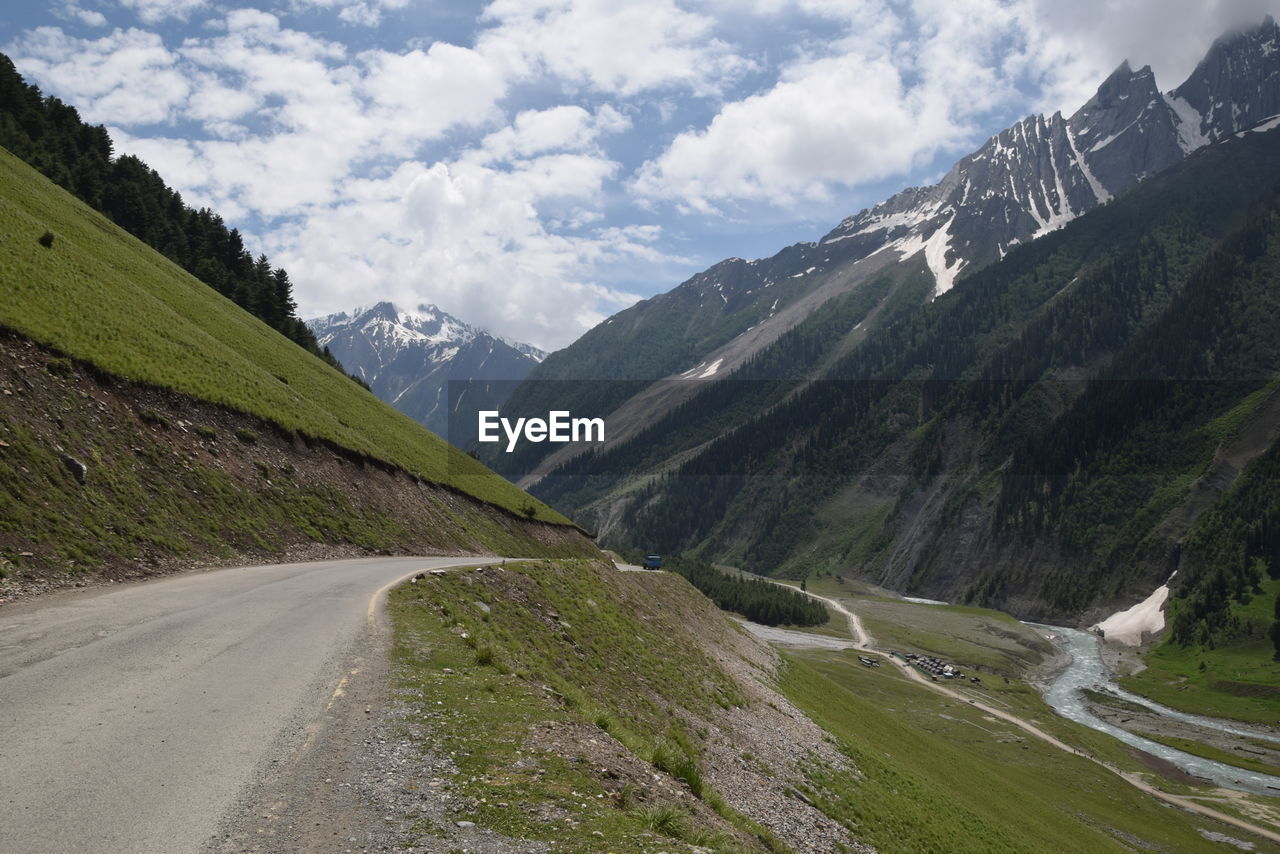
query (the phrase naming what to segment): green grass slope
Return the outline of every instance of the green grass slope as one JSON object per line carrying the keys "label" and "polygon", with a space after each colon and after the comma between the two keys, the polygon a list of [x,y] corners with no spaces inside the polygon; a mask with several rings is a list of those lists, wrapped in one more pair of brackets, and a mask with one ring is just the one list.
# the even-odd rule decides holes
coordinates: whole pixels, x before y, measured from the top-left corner
{"label": "green grass slope", "polygon": [[[435,769],[449,756],[449,773],[417,783],[448,794],[447,811],[421,820],[403,846],[448,850],[456,820],[472,821],[495,834],[574,852],[713,852],[837,850],[786,830],[811,803],[858,840],[884,852],[1189,852],[1230,850],[1222,837],[1268,849],[1246,832],[1168,807],[1099,765],[1044,743],[964,702],[935,694],[888,668],[864,669],[853,651],[790,652],[779,665],[743,656],[748,642],[683,579],[671,573],[621,573],[596,561],[542,561],[425,576],[392,592],[394,685],[405,733],[415,740],[422,768]],[[1021,716],[1068,743],[1178,795],[1214,795],[1153,774],[1116,740],[1054,715],[1028,684],[993,678],[963,690]],[[783,737],[805,753],[822,740],[853,762],[850,769],[808,753],[794,771],[775,766],[775,727],[787,699],[827,731],[816,739],[785,728]],[[776,839],[732,809],[747,788],[783,788],[785,807],[748,816],[777,830]],[[758,679],[782,694],[759,695],[748,682]],[[988,621],[988,614],[968,609],[975,627]]]}
{"label": "green grass slope", "polygon": [[1213,643],[1181,645],[1169,638],[1144,656],[1145,670],[1119,680],[1127,688],[1169,706],[1213,717],[1226,717],[1273,726],[1280,720],[1280,662],[1274,656],[1274,646],[1266,633],[1274,619],[1274,604],[1280,592],[1280,579],[1270,579],[1260,583],[1261,593],[1247,597],[1247,602],[1233,601],[1229,610],[1228,622],[1233,628]]}
{"label": "green grass slope", "polygon": [[[566,518],[536,501],[304,351],[95,212],[7,152],[0,151],[0,324],[116,376],[168,389],[231,408],[401,468],[425,480],[455,488],[504,509],[544,521],[567,524]],[[55,235],[48,248],[38,240],[47,232]]]}
{"label": "green grass slope", "polygon": [[[886,852],[1044,852],[1050,854],[1143,851],[1191,852],[1228,850],[1212,833],[1231,838],[1240,848],[1267,844],[1244,831],[1177,811],[1142,793],[1099,765],[1056,749],[961,702],[932,694],[884,667],[872,672],[859,666],[854,654],[810,651],[793,656],[781,682],[784,694],[829,731],[862,772],[860,776],[838,775],[813,767],[806,792],[827,814],[859,828],[861,839]],[[1081,728],[1058,719],[1025,694],[1030,690],[1016,683],[1008,687],[989,686],[981,695],[989,701],[1012,706],[1068,742],[1081,743]],[[1132,772],[1132,760],[1099,749],[1108,739],[1084,733],[1088,749]],[[1173,784],[1163,780],[1159,786],[1174,791]]]}
{"label": "green grass slope", "polygon": [[405,846],[439,842],[443,851],[454,819],[466,819],[505,837],[554,844],[555,851],[594,854],[601,852],[788,852],[790,848],[727,805],[703,776],[711,733],[729,737],[715,725],[724,711],[748,702],[738,684],[704,648],[711,638],[732,658],[734,627],[682,578],[673,574],[623,573],[600,561],[539,561],[429,575],[392,591],[389,605],[394,625],[393,688],[405,705],[404,726],[415,738],[428,768],[447,754],[454,773],[434,785],[449,795],[447,821],[421,820]]}

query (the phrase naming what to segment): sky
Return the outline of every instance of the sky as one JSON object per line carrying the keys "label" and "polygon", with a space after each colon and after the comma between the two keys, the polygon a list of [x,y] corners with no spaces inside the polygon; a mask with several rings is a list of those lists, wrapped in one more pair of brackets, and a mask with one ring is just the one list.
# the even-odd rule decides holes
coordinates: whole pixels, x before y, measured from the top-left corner
{"label": "sky", "polygon": [[55,0],[45,3],[7,3],[0,13],[0,46],[27,79],[109,129],[117,152],[139,155],[194,207],[209,206],[242,232],[249,248],[289,271],[303,318],[388,300],[409,308],[426,302],[499,335],[552,350],[562,347],[605,318],[728,257],[766,257],[794,242],[818,239],[842,219],[909,186],[933,183],[953,162],[999,130],[1032,112],[1073,112],[1121,61],[1151,66],[1165,91],[1183,81],[1218,33],[1280,12],[1278,0],[813,0]]}

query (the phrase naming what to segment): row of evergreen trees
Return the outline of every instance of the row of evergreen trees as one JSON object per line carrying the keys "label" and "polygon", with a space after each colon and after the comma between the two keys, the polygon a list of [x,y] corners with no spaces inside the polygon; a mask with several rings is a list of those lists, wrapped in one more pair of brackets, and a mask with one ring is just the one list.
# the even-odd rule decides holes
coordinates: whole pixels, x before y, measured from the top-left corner
{"label": "row of evergreen trees", "polygon": [[664,559],[666,568],[683,576],[696,588],[723,610],[738,614],[753,622],[769,626],[791,625],[796,626],[821,625],[829,620],[829,613],[822,603],[802,593],[759,579],[747,579],[726,574],[703,562],[677,556]]}
{"label": "row of evergreen trees", "polygon": [[318,345],[314,335],[297,316],[290,279],[284,269],[272,266],[266,255],[252,256],[237,229],[227,227],[220,216],[207,208],[193,209],[152,169],[135,156],[113,156],[113,146],[105,127],[85,124],[76,109],[26,83],[8,57],[0,53],[0,144],[54,181],[201,280],[290,339],[337,367],[337,361]]}

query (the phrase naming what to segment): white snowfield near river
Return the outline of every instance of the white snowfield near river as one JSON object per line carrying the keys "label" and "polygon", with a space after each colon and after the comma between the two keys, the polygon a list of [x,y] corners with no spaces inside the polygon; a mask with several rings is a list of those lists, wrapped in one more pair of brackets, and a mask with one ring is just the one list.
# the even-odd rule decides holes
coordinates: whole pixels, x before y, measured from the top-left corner
{"label": "white snowfield near river", "polygon": [[1168,598],[1170,590],[1169,585],[1173,578],[1171,575],[1169,581],[1155,590],[1143,601],[1125,610],[1116,613],[1096,625],[1097,629],[1101,631],[1106,641],[1140,647],[1144,634],[1156,634],[1163,630],[1165,623],[1163,608]]}

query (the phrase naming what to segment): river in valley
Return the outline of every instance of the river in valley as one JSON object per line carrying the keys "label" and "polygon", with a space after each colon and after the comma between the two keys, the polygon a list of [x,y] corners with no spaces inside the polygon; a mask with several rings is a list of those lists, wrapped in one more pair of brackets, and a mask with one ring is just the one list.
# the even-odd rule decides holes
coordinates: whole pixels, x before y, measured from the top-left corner
{"label": "river in valley", "polygon": [[1135,734],[1109,723],[1090,712],[1083,691],[1087,689],[1105,691],[1125,700],[1143,705],[1164,717],[1219,731],[1280,743],[1280,735],[1242,727],[1231,722],[1190,714],[1169,708],[1127,691],[1115,684],[1100,654],[1098,637],[1091,633],[1069,628],[1031,624],[1035,628],[1048,635],[1071,655],[1072,663],[1053,680],[1044,694],[1047,703],[1065,717],[1110,735],[1129,745],[1172,763],[1191,775],[1207,779],[1220,786],[1280,797],[1280,777],[1251,771],[1189,754]]}

